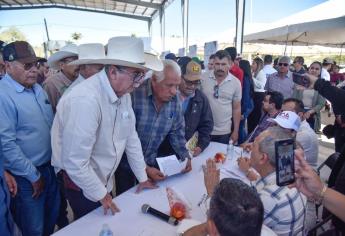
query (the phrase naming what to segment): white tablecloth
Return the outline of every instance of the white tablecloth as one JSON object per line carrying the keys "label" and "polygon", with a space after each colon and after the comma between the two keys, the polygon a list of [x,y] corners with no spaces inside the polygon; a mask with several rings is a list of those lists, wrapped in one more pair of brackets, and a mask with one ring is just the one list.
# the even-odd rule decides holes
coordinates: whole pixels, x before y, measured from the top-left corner
{"label": "white tablecloth", "polygon": [[[206,218],[205,209],[202,205],[200,208],[197,204],[201,199],[206,190],[204,184],[203,177],[202,166],[208,158],[213,158],[216,152],[226,152],[226,145],[217,143],[211,143],[207,149],[197,157],[192,159],[193,170],[189,173],[171,177],[164,181],[158,183],[159,188],[152,190],[145,190],[139,194],[135,194],[135,187],[122,194],[114,199],[121,212],[114,215],[103,215],[102,207],[97,209],[55,233],[55,236],[69,235],[78,236],[98,236],[103,224],[108,224],[115,236],[159,236],[163,235],[168,236],[175,236],[177,227],[168,224],[154,217],[141,212],[141,206],[145,203],[165,213],[169,213],[169,205],[166,192],[166,187],[172,187],[182,193],[186,199],[192,206],[191,218],[200,222],[205,222]],[[237,157],[230,159],[222,166],[221,177],[232,177],[241,179],[246,181],[245,176],[239,172],[236,161]],[[270,229],[264,226],[262,232],[263,236],[275,235]],[[238,153],[238,148],[234,151]]]}

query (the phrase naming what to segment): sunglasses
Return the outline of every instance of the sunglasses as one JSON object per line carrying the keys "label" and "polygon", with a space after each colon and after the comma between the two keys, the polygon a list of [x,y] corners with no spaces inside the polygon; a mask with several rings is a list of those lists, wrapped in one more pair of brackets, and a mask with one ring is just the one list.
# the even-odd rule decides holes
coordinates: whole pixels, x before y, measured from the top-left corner
{"label": "sunglasses", "polygon": [[278,63],[279,66],[283,66],[286,67],[290,65],[287,63]]}
{"label": "sunglasses", "polygon": [[22,66],[23,66],[24,70],[29,71],[32,67],[36,66],[34,67],[38,68],[38,62],[24,63],[22,63],[18,61]]}
{"label": "sunglasses", "polygon": [[213,93],[214,98],[218,99],[219,97],[219,85],[215,85],[214,88],[214,95]]}
{"label": "sunglasses", "polygon": [[194,81],[190,81],[186,79],[184,79],[186,78],[182,76],[182,77],[185,82],[187,86],[193,86],[191,85],[197,86],[201,84],[201,81],[200,80]]}

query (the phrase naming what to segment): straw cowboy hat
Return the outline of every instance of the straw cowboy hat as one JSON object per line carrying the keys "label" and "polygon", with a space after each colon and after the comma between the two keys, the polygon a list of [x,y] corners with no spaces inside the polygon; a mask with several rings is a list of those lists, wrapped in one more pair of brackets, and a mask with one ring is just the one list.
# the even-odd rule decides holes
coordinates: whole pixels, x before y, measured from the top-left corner
{"label": "straw cowboy hat", "polygon": [[144,53],[144,45],[142,40],[138,38],[122,36],[123,37],[114,37],[109,39],[107,46],[107,55],[105,59],[96,60],[98,64],[111,65],[116,65],[136,68],[143,69],[147,69],[157,71],[163,71],[163,63],[159,60],[157,56],[151,53]]}
{"label": "straw cowboy hat", "polygon": [[60,50],[53,54],[48,58],[48,65],[52,68],[57,70],[61,69],[59,67],[59,63],[62,59],[75,56],[78,56],[78,49],[77,45],[73,44],[68,44],[60,49]]}
{"label": "straw cowboy hat", "polygon": [[106,58],[105,51],[105,49],[103,45],[99,43],[91,43],[89,44],[82,44],[78,46],[78,60],[73,61],[69,63],[69,65],[98,64],[103,64],[97,61]]}

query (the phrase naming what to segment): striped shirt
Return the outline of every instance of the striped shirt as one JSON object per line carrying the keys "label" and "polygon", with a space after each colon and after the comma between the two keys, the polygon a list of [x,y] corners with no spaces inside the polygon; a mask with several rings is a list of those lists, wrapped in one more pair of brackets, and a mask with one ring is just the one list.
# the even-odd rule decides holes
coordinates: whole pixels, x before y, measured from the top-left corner
{"label": "striped shirt", "polygon": [[276,176],[275,171],[267,176],[261,179],[257,182],[255,186],[262,201],[264,206],[264,224],[272,229],[276,234],[280,236],[295,235],[303,235],[303,227],[305,218],[306,202],[306,197],[294,188],[291,189],[286,186],[282,187],[276,185]]}
{"label": "striped shirt", "polygon": [[156,165],[156,160],[158,149],[165,138],[167,136],[172,147],[179,157],[183,159],[189,157],[189,153],[185,146],[186,142],[185,137],[185,129],[184,116],[179,98],[176,96],[170,101],[165,103],[159,111],[157,111],[154,100],[155,100],[151,85],[151,80],[149,79],[144,82],[141,86],[132,93],[132,103],[136,118],[136,127],[142,146],[142,148],[146,163],[151,166]]}

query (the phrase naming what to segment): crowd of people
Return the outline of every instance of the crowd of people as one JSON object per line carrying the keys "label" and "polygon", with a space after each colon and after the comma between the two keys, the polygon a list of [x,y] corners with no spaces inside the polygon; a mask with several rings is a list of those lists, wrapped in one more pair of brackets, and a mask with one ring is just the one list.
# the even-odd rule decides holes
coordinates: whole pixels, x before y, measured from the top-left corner
{"label": "crowd of people", "polygon": [[[0,118],[0,235],[14,235],[15,231],[24,235],[51,235],[56,227],[61,228],[70,223],[66,213],[69,202],[75,220],[102,206],[105,214],[121,211],[112,198],[137,185],[137,193],[145,189],[157,188],[157,183],[167,178],[158,167],[156,158],[173,154],[186,163],[181,173],[191,172],[194,159],[207,148],[211,141],[226,144],[233,143],[252,153],[250,158],[238,157],[238,167],[251,182],[252,188],[239,180],[227,178],[220,181],[220,175],[213,160],[208,160],[204,173],[206,190],[210,199],[208,221],[189,230],[183,235],[260,235],[262,224],[270,228],[278,235],[302,235],[315,225],[315,219],[307,218],[307,212],[315,209],[314,201],[322,203],[336,216],[344,220],[344,195],[325,186],[314,172],[318,163],[318,135],[320,128],[320,112],[328,100],[336,117],[332,135],[336,137],[336,151],[343,152],[345,122],[344,113],[344,80],[331,59],[327,58],[321,63],[315,60],[308,69],[304,67],[304,58],[299,56],[292,61],[288,56],[280,56],[273,67],[273,55],[253,59],[252,63],[239,57],[234,46],[219,51],[210,56],[206,70],[198,58],[180,57],[170,54],[160,61],[156,55],[145,51],[142,40],[134,37],[115,37],[109,39],[106,46],[97,43],[76,45],[70,43],[46,59],[37,57],[31,45],[24,41],[17,41],[6,44],[1,48]],[[294,186],[277,186],[276,173],[275,141],[290,139],[296,140],[296,181]],[[292,77],[293,72],[307,77],[311,84],[308,88],[295,84]],[[198,139],[194,148],[188,151],[186,144],[192,138]]]}

